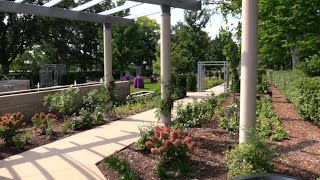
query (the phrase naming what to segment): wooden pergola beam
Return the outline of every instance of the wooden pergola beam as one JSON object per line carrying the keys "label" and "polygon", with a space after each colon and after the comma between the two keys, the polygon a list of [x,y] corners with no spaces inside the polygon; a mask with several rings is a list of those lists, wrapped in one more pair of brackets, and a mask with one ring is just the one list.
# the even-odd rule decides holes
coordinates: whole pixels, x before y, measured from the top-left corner
{"label": "wooden pergola beam", "polygon": [[0,0],[0,11],[5,12],[15,13],[19,13],[49,17],[66,19],[73,20],[90,22],[97,23],[103,23],[128,26],[133,24],[135,20],[118,17],[103,15],[93,13],[77,11],[72,11],[72,10],[53,7],[46,7],[37,5],[21,3],[17,3],[10,1],[8,1]]}
{"label": "wooden pergola beam", "polygon": [[132,1],[144,3],[159,5],[166,5],[172,7],[179,8],[183,9],[196,11],[197,10],[201,10],[201,1],[199,0],[129,0]]}

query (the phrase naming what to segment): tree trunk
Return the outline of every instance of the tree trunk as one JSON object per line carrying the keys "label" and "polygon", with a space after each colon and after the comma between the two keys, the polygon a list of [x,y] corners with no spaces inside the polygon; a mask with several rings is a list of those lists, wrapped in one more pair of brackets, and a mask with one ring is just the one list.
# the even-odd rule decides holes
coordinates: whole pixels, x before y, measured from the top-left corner
{"label": "tree trunk", "polygon": [[291,49],[292,63],[292,69],[295,69],[297,65],[300,61],[300,51],[298,47],[292,47]]}

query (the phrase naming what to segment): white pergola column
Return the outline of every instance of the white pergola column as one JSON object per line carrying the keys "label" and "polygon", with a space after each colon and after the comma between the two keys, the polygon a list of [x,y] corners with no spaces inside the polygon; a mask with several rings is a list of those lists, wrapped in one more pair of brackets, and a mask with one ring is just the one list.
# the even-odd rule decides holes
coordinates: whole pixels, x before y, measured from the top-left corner
{"label": "white pergola column", "polygon": [[240,101],[240,130],[239,143],[247,143],[249,139],[247,132],[251,129],[255,128],[256,118],[256,92],[257,70],[257,57],[258,35],[258,0],[242,0],[242,31],[241,54],[241,78]]}
{"label": "white pergola column", "polygon": [[[161,19],[161,32],[160,36],[161,42],[161,51],[160,55],[161,67],[161,99],[166,99],[171,96],[169,86],[170,86],[171,74],[170,48],[171,34],[171,23],[170,6],[165,5],[161,5],[162,12]],[[166,115],[161,114],[161,120],[163,124],[168,125],[171,121],[171,111],[169,114],[165,116]]]}
{"label": "white pergola column", "polygon": [[111,30],[111,24],[109,24],[105,23],[103,27],[103,34],[104,40],[103,38],[104,44],[104,78],[105,84],[106,84],[110,83],[113,79],[112,74],[112,50],[111,41],[112,37]]}

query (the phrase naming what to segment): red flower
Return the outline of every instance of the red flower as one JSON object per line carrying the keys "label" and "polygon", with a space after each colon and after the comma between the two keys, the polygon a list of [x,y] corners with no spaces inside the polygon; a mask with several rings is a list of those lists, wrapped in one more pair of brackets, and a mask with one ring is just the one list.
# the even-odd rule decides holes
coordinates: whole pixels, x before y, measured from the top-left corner
{"label": "red flower", "polygon": [[180,139],[176,139],[173,143],[174,146],[177,147],[181,146],[182,144],[181,140]]}
{"label": "red flower", "polygon": [[145,144],[146,147],[150,149],[153,147],[153,143],[151,141],[147,141]]}
{"label": "red flower", "polygon": [[166,152],[167,150],[165,146],[163,146],[159,148],[159,152],[162,153]]}
{"label": "red flower", "polygon": [[163,132],[160,132],[160,138],[164,139],[165,140],[169,138],[169,133],[165,132],[161,131]]}
{"label": "red flower", "polygon": [[172,142],[168,140],[165,142],[165,145],[166,149],[169,149],[173,147],[174,146]]}
{"label": "red flower", "polygon": [[188,136],[186,136],[183,141],[183,143],[187,144],[191,142],[191,138]]}
{"label": "red flower", "polygon": [[154,136],[151,138],[152,142],[157,143],[161,142],[160,141],[160,139],[156,136]]}
{"label": "red flower", "polygon": [[175,139],[179,138],[178,137],[178,134],[176,130],[172,131],[171,130],[170,136],[174,138]]}
{"label": "red flower", "polygon": [[167,133],[170,133],[170,128],[168,127],[163,127],[163,131]]}
{"label": "red flower", "polygon": [[176,131],[179,138],[183,137],[182,136],[183,132],[179,127],[177,130],[174,131]]}
{"label": "red flower", "polygon": [[158,148],[151,148],[151,153],[154,154],[158,153]]}
{"label": "red flower", "polygon": [[175,138],[171,137],[169,140],[169,141],[174,142],[175,140]]}

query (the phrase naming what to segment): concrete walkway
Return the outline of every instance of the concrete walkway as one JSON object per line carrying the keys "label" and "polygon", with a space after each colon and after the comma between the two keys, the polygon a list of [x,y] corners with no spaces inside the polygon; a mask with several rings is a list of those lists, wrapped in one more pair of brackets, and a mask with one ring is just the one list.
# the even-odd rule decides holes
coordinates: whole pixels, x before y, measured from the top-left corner
{"label": "concrete walkway", "polygon": [[[138,140],[140,136],[138,127],[144,123],[149,123],[156,122],[155,113],[155,109],[153,109],[148,111],[138,114],[86,131],[51,143],[10,157],[0,161],[0,179],[12,179],[35,180],[72,179],[79,180],[83,179],[98,180],[104,180],[104,177],[95,164],[106,157]],[[188,97],[178,101],[184,103],[191,102],[193,98],[200,99],[208,97],[212,92],[216,95],[223,92],[223,84],[203,92],[188,93]]]}

